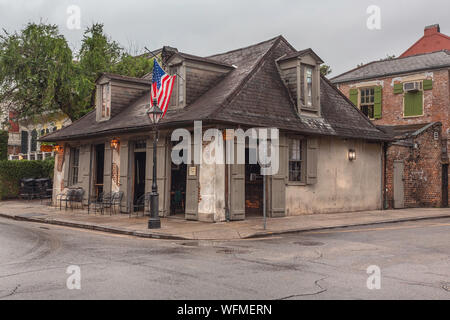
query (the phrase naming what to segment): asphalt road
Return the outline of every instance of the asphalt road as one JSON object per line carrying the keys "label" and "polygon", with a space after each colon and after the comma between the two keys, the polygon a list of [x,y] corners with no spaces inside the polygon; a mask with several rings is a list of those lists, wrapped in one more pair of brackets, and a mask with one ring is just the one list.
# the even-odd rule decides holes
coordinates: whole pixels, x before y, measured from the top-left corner
{"label": "asphalt road", "polygon": [[[328,231],[297,234],[253,240],[222,242],[171,241],[133,238],[49,225],[0,219],[0,299],[450,299],[450,219],[445,219],[338,229]],[[66,272],[70,265],[80,266],[81,276],[81,289],[68,290],[66,282],[69,276]],[[372,265],[378,266],[381,272],[380,289],[368,290],[367,285],[367,268]]]}

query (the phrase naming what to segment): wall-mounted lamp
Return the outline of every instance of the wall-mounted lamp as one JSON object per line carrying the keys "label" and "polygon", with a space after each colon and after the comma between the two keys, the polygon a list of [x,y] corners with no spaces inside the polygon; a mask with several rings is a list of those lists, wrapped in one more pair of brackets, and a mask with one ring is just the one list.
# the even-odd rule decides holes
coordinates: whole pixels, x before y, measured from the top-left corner
{"label": "wall-mounted lamp", "polygon": [[60,153],[62,153],[63,149],[63,146],[57,145],[56,145],[53,147],[55,152]]}
{"label": "wall-mounted lamp", "polygon": [[353,149],[349,149],[348,154],[348,158],[351,162],[352,161],[356,160],[356,151]]}
{"label": "wall-mounted lamp", "polygon": [[119,143],[120,143],[118,138],[113,138],[111,141],[110,145],[112,149],[117,150],[119,145]]}

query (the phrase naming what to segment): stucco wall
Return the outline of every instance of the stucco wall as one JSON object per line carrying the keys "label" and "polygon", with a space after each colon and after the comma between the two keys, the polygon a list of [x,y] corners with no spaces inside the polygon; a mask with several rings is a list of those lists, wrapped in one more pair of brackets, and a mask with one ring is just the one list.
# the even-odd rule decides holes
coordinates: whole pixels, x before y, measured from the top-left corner
{"label": "stucco wall", "polygon": [[[317,183],[313,185],[288,185],[286,191],[286,203],[287,215],[293,215],[355,211],[382,209],[382,145],[378,143],[369,143],[359,140],[346,140],[326,137],[319,139],[318,170],[318,176]],[[356,153],[356,161],[348,161],[348,149],[354,149]]]}

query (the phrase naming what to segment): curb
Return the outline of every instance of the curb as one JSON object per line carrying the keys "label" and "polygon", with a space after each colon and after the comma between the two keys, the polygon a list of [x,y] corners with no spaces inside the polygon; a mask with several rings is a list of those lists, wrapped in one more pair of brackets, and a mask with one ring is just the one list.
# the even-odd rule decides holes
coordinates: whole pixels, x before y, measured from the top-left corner
{"label": "curb", "polygon": [[346,228],[358,226],[365,226],[382,224],[391,223],[398,223],[412,221],[428,220],[446,218],[450,218],[450,215],[441,215],[439,216],[424,216],[409,218],[401,218],[389,220],[385,220],[363,223],[359,223],[340,225],[325,227],[306,228],[298,229],[293,229],[280,231],[276,231],[272,232],[268,231],[258,232],[252,235],[246,236],[241,239],[248,239],[269,237],[283,234],[300,233],[312,231],[327,230],[342,228]]}
{"label": "curb", "polygon": [[[117,227],[108,227],[100,225],[88,223],[81,223],[64,220],[41,218],[25,217],[0,213],[0,217],[14,220],[56,225],[75,228],[92,230],[101,232],[133,236],[143,238],[148,238],[168,240],[182,240],[186,241],[197,240],[227,241],[231,239],[194,239],[161,233],[148,233],[146,232]],[[392,219],[370,222],[349,224],[324,227],[303,228],[278,231],[262,231],[246,236],[240,238],[243,239],[251,239],[271,237],[277,235],[297,233],[302,233],[311,231],[328,230],[360,226],[376,225],[390,223],[396,223],[412,221],[428,220],[446,218],[450,218],[450,214],[446,215],[432,216],[422,216],[410,218],[404,218]]]}
{"label": "curb", "polygon": [[171,240],[193,240],[191,239],[177,236],[173,236],[168,234],[154,233],[148,233],[140,231],[130,230],[125,228],[115,227],[107,227],[99,225],[86,223],[80,223],[69,221],[52,219],[24,217],[15,215],[9,215],[0,213],[0,217],[1,217],[18,221],[22,221],[39,223],[56,225],[75,228],[81,229],[85,229],[109,233],[125,235],[138,237],[145,238],[149,238]]}

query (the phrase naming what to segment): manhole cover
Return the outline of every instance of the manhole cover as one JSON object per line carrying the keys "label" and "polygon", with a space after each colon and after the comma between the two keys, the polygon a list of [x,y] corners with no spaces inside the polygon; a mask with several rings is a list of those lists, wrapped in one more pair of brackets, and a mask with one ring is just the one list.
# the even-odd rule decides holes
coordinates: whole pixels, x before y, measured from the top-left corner
{"label": "manhole cover", "polygon": [[223,248],[218,250],[217,249],[216,253],[228,254],[232,254],[236,251],[230,248]]}
{"label": "manhole cover", "polygon": [[299,245],[304,246],[320,246],[324,245],[324,243],[316,241],[308,240],[304,240],[296,242],[293,243]]}

